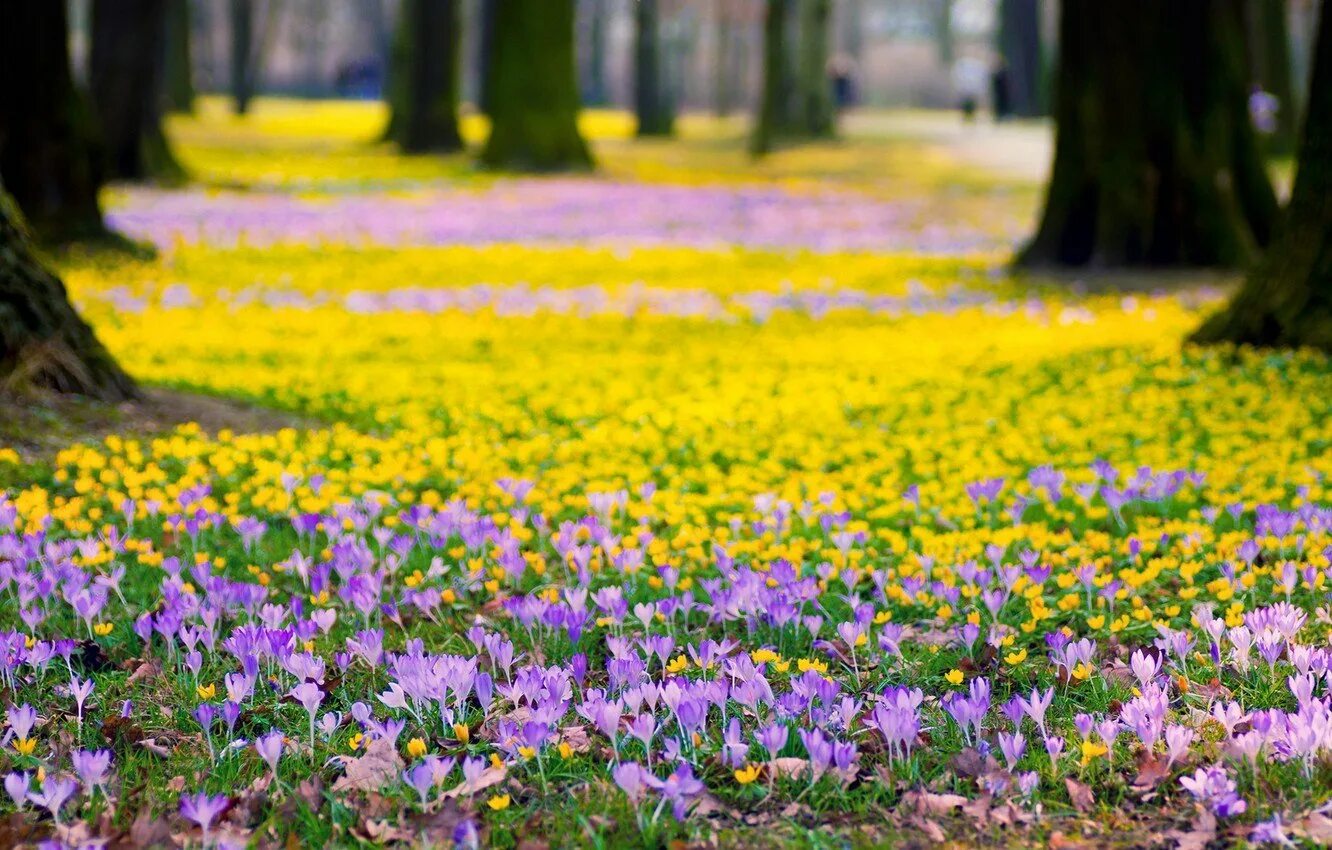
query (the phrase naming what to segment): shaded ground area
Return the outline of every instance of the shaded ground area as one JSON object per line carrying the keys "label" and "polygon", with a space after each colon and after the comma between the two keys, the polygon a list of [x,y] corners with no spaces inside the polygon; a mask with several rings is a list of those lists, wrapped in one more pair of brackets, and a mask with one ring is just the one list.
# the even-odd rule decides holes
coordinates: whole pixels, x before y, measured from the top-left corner
{"label": "shaded ground area", "polygon": [[16,397],[0,395],[0,445],[13,449],[26,461],[42,462],[51,458],[61,449],[80,441],[103,438],[112,434],[152,436],[170,431],[182,425],[193,423],[211,435],[226,430],[241,433],[267,432],[289,427],[301,428],[315,426],[314,420],[237,400],[150,386],[139,401],[110,405],[75,397],[49,395]]}

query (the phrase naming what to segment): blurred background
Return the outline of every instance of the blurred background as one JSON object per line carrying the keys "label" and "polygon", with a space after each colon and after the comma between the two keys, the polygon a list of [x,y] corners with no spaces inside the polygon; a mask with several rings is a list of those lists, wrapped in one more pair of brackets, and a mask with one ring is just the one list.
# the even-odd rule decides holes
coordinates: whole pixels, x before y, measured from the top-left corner
{"label": "blurred background", "polygon": [[[828,0],[830,16],[826,29],[828,55],[825,72],[841,107],[953,109],[964,99],[974,99],[981,110],[999,106],[1005,117],[1046,115],[1058,49],[1058,3],[1044,0]],[[403,0],[169,0],[186,17],[185,29],[171,28],[170,37],[189,40],[187,68],[178,69],[200,94],[231,94],[237,35],[249,34],[248,54],[255,93],[296,97],[376,99],[384,97],[392,60],[394,34],[403,13]],[[662,85],[677,110],[725,115],[754,111],[762,87],[765,0],[656,0],[655,34],[660,44]],[[576,0],[575,38],[579,92],[584,106],[633,110],[635,99],[637,0]],[[496,0],[456,0],[461,26],[460,96],[465,107],[477,108],[483,87],[488,9]],[[1288,19],[1289,58],[1293,79],[1307,79],[1319,0],[1278,1]],[[77,77],[87,80],[92,0],[70,0],[71,58]],[[1249,27],[1255,81],[1262,81],[1263,28]],[[1007,70],[1031,64],[1038,70],[1033,80]],[[1246,0],[1256,20],[1264,0]]]}

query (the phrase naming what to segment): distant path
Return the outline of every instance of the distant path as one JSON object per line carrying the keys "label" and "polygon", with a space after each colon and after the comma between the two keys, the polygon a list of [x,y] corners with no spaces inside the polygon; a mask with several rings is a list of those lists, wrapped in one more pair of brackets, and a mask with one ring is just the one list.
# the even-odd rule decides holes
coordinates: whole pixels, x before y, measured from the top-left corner
{"label": "distant path", "polygon": [[973,166],[1023,182],[1042,183],[1047,179],[1053,155],[1052,125],[1046,120],[1020,121],[997,124],[985,115],[972,124],[964,123],[958,113],[946,111],[902,110],[885,111],[871,110],[849,114],[842,127],[848,136],[872,138],[894,138],[924,141],[939,146],[961,163]]}

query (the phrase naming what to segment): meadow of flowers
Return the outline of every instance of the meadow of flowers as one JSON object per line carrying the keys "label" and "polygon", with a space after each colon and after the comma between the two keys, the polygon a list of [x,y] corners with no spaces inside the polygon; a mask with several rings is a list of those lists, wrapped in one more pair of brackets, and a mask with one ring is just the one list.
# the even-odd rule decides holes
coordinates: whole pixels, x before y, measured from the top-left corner
{"label": "meadow of flowers", "polygon": [[[143,382],[257,400],[319,424],[264,433],[121,434],[34,460],[0,450],[0,709],[4,714],[0,842],[90,846],[688,846],[878,846],[900,841],[1047,841],[1062,846],[1322,843],[1331,837],[1332,723],[1329,580],[1332,575],[1332,367],[1316,354],[1182,349],[1180,340],[1220,298],[1210,289],[1093,294],[1005,279],[993,271],[1001,231],[958,220],[934,240],[888,197],[846,195],[844,228],[834,188],[804,206],[798,185],[669,186],[650,176],[452,185],[405,161],[406,178],[352,196],[334,187],[301,197],[277,184],[222,199],[214,220],[207,192],[132,192],[116,198],[112,220],[163,248],[159,260],[67,259],[70,290],[109,346]],[[264,138],[298,149],[306,135],[351,157],[370,154],[277,122]]]}

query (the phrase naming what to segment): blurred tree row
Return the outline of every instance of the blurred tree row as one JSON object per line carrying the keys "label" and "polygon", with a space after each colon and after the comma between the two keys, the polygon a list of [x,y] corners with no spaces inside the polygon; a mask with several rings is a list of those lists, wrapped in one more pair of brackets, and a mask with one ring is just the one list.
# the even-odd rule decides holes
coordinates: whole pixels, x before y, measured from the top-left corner
{"label": "blurred tree row", "polygon": [[[1061,0],[1057,65],[1052,102],[1056,133],[1054,162],[1038,232],[1016,259],[1024,267],[1251,266],[1254,270],[1231,306],[1198,332],[1198,341],[1228,340],[1263,345],[1313,345],[1332,351],[1332,11],[1320,15],[1305,118],[1298,133],[1285,3],[1278,0]],[[106,179],[178,181],[183,175],[161,127],[164,110],[190,108],[188,3],[172,0],[93,0],[88,91],[76,86],[71,71],[66,4],[53,0],[7,0],[5,26],[0,29],[0,181],[17,203],[0,194],[0,378],[119,399],[134,388],[74,313],[59,283],[34,261],[21,216],[44,241],[107,238],[97,194]],[[575,0],[481,0],[483,84],[478,99],[493,127],[480,159],[491,167],[545,170],[588,167],[592,159],[575,121],[580,105],[574,33]],[[763,88],[751,144],[761,154],[780,142],[829,136],[834,123],[827,69],[831,0],[764,0]],[[389,136],[407,150],[457,150],[461,19],[456,0],[402,0],[391,75]],[[1003,63],[996,87],[1017,116],[1041,111],[1044,59],[1035,0],[1001,0],[998,42]],[[670,133],[675,111],[663,67],[659,0],[648,0],[636,9],[636,105],[642,134]],[[238,114],[247,110],[280,0],[229,0],[233,96]],[[1280,210],[1263,155],[1285,147],[1298,148],[1294,189],[1286,210]],[[950,0],[938,0],[938,50],[952,56]],[[1255,132],[1274,91],[1282,108],[1267,144]]]}
{"label": "blurred tree row", "polygon": [[184,176],[161,127],[166,105],[164,78],[168,9],[167,0],[122,0],[93,4],[87,92],[75,85],[70,64],[68,15],[65,3],[42,0],[10,0],[5,8],[6,24],[0,31],[0,141],[0,177],[41,239],[54,242],[107,236],[97,198],[101,186],[108,179],[177,182]]}

